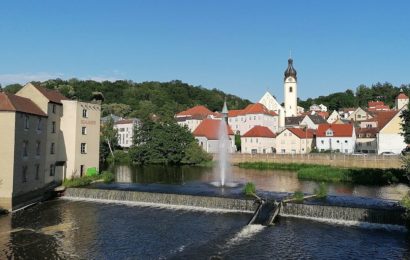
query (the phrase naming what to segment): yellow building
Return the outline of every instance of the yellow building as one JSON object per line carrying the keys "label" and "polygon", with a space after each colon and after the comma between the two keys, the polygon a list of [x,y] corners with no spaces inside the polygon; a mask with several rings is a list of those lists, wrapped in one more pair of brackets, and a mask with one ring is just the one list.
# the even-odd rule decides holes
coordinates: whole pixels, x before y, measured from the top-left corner
{"label": "yellow building", "polygon": [[70,178],[74,176],[82,176],[90,168],[99,169],[100,108],[100,103],[88,103],[70,100],[57,91],[48,89],[28,83],[16,95],[0,93],[0,168],[0,206],[10,210],[20,206],[26,202],[42,196],[45,189],[59,185],[64,178]]}
{"label": "yellow building", "polygon": [[31,100],[11,94],[5,93],[0,93],[0,193],[0,207],[10,210],[27,200],[32,199],[26,193],[39,191],[44,187],[46,142],[46,129],[47,115],[35,104]]}

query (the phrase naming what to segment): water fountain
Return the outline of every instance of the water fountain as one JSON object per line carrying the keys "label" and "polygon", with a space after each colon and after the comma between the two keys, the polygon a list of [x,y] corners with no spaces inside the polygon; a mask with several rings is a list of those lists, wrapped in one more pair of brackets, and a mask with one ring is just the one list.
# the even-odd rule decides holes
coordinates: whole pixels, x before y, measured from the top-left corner
{"label": "water fountain", "polygon": [[229,155],[231,151],[231,141],[228,134],[228,111],[226,103],[226,99],[222,111],[223,119],[222,117],[221,122],[219,125],[218,134],[219,145],[218,143],[218,168],[219,172],[220,180],[216,182],[212,182],[213,185],[219,187],[237,187],[238,185],[237,183],[227,182],[227,175],[230,171]]}

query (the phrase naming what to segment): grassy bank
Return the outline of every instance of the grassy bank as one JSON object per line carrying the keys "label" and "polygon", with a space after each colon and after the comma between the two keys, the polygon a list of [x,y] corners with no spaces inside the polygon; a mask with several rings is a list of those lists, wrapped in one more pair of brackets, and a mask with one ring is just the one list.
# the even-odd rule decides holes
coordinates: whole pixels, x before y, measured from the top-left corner
{"label": "grassy bank", "polygon": [[97,175],[91,176],[87,176],[79,177],[71,179],[68,179],[63,182],[63,186],[68,187],[79,187],[86,186],[92,183],[93,182],[99,181],[103,181],[105,183],[109,183],[113,181],[114,181],[114,176],[111,172],[105,171]]}
{"label": "grassy bank", "polygon": [[289,164],[270,163],[262,162],[253,162],[251,163],[240,163],[238,167],[250,169],[271,170],[283,170],[296,171],[297,173],[298,179],[325,182],[348,182],[357,184],[372,185],[382,185],[396,183],[408,183],[404,170],[398,169],[375,169],[371,168],[363,169],[343,168],[323,165],[307,164],[297,164],[299,163]]}

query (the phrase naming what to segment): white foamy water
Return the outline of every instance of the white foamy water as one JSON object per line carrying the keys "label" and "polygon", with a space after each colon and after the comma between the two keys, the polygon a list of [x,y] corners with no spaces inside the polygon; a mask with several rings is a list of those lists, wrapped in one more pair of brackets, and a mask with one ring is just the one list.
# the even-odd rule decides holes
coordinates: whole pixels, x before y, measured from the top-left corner
{"label": "white foamy water", "polygon": [[267,227],[260,225],[248,225],[244,227],[243,227],[236,235],[227,242],[227,245],[228,247],[239,243],[244,240],[248,239],[254,236],[260,232]]}
{"label": "white foamy water", "polygon": [[135,206],[155,208],[175,210],[198,211],[214,213],[253,213],[252,211],[238,210],[229,209],[209,208],[193,206],[181,205],[168,204],[158,203],[152,203],[144,202],[130,201],[114,200],[100,199],[84,198],[70,197],[64,196],[59,199],[65,200],[76,201],[81,201],[94,202],[108,204],[117,204],[122,205]]}
{"label": "white foamy water", "polygon": [[403,226],[390,224],[368,223],[370,222],[354,221],[336,219],[322,218],[321,218],[302,216],[296,215],[280,214],[281,217],[287,217],[305,219],[314,221],[318,222],[322,222],[332,224],[347,226],[352,226],[367,229],[381,229],[389,231],[396,231],[405,232],[408,230]]}

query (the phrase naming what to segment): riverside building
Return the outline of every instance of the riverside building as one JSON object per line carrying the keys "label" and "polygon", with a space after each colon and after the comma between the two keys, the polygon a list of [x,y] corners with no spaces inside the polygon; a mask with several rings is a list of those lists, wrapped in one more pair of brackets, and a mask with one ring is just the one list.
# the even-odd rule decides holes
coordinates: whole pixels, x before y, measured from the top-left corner
{"label": "riverside building", "polygon": [[51,90],[28,83],[16,95],[1,93],[0,103],[0,127],[1,131],[0,162],[1,169],[0,176],[0,206],[10,210],[17,208],[26,203],[42,196],[45,190],[60,184],[63,179],[83,175],[90,167],[98,170],[99,162],[100,114],[100,103],[89,103],[70,100],[56,90]]}

